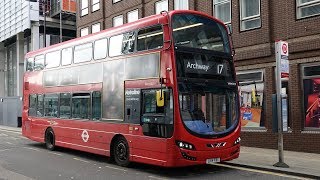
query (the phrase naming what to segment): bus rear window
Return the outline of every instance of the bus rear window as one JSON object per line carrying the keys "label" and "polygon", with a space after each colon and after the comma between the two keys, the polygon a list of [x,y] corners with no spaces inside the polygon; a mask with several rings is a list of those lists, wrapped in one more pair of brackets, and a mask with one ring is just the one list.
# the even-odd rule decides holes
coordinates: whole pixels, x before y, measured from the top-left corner
{"label": "bus rear window", "polygon": [[137,44],[137,50],[140,51],[152,49],[162,48],[163,44],[163,31],[161,26],[159,25],[157,26],[155,26],[140,30],[138,33]]}

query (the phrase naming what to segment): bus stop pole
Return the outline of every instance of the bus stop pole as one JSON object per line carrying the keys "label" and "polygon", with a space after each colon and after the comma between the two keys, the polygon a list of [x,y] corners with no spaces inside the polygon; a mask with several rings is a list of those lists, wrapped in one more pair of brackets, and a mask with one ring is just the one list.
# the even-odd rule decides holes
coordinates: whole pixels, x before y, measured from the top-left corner
{"label": "bus stop pole", "polygon": [[[278,150],[279,162],[278,162],[272,166],[288,168],[289,166],[285,163],[284,162],[283,143],[283,133],[282,114],[282,98],[281,91],[282,87],[281,76],[281,56],[280,52],[276,50],[276,83],[277,101],[277,108],[278,126]],[[280,43],[281,42],[276,42],[275,47],[276,45],[276,49],[279,49]]]}

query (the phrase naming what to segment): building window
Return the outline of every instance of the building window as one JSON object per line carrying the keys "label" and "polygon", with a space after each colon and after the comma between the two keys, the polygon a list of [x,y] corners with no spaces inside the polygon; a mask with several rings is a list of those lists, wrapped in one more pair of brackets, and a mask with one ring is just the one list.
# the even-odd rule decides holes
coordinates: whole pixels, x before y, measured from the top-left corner
{"label": "building window", "polygon": [[155,12],[156,14],[160,14],[161,11],[168,11],[168,0],[162,0],[155,3]]}
{"label": "building window", "polygon": [[113,18],[113,27],[119,26],[123,24],[123,15],[120,15]]}
{"label": "building window", "polygon": [[302,74],[303,79],[303,83],[304,103],[304,110],[305,114],[304,125],[305,128],[320,128],[320,66],[318,65],[304,65],[303,67],[302,65],[303,76]]}
{"label": "building window", "polygon": [[263,70],[257,70],[253,71],[237,72],[237,78],[239,82],[240,99],[241,109],[240,107],[241,114],[240,118],[242,127],[264,127],[265,125],[263,113],[264,109],[264,74]]}
{"label": "building window", "polygon": [[92,0],[92,12],[94,12],[100,9],[100,0]]}
{"label": "building window", "polygon": [[213,0],[214,8],[213,6],[214,12],[214,16],[222,21],[227,24],[231,23],[231,4],[230,0]]}
{"label": "building window", "polygon": [[175,0],[174,3],[174,9],[177,10],[188,10],[189,8],[189,0]]}
{"label": "building window", "polygon": [[92,29],[91,33],[95,33],[100,31],[101,30],[101,26],[100,23],[97,23],[92,25]]}
{"label": "building window", "polygon": [[85,36],[89,34],[89,30],[87,26],[86,28],[81,29],[80,32],[80,37]]}
{"label": "building window", "polygon": [[120,0],[113,0],[113,3],[116,3],[122,1]]}
{"label": "building window", "polygon": [[81,4],[80,2],[81,6],[81,16],[87,15],[88,13],[88,0],[81,0]]}
{"label": "building window", "polygon": [[319,15],[320,15],[320,0],[297,0],[297,17],[298,19],[312,16]]}
{"label": "building window", "polygon": [[241,31],[257,28],[261,27],[260,7],[260,0],[240,0],[240,13],[241,27]]}
{"label": "building window", "polygon": [[128,23],[131,22],[135,21],[139,19],[139,14],[138,9],[131,11],[127,13],[127,19]]}

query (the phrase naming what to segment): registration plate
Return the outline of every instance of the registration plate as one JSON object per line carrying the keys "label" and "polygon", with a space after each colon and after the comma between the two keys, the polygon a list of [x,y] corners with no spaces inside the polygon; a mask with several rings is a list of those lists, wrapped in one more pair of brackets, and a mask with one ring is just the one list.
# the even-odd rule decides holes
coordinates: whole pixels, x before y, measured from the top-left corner
{"label": "registration plate", "polygon": [[208,159],[206,160],[206,164],[213,164],[219,162],[220,162],[220,158],[211,158],[213,159]]}

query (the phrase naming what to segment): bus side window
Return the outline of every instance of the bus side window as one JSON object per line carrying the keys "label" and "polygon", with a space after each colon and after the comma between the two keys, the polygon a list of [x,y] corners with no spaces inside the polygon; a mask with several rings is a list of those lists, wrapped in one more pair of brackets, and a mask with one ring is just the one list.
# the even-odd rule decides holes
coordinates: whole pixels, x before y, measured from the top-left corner
{"label": "bus side window", "polygon": [[59,106],[60,118],[66,119],[70,119],[71,117],[71,94],[69,93],[60,93],[60,102]]}
{"label": "bus side window", "polygon": [[61,60],[61,64],[62,66],[66,65],[70,65],[72,61],[72,48],[70,47],[68,48],[62,49],[61,54],[62,52]]}
{"label": "bus side window", "polygon": [[108,43],[107,39],[102,39],[95,41],[94,46],[94,58],[95,60],[99,59],[103,59],[106,58],[107,54],[107,47]]}
{"label": "bus side window", "polygon": [[36,94],[32,94],[30,95],[29,96],[29,116],[36,116],[37,99],[37,95]]}
{"label": "bus side window", "polygon": [[140,30],[138,33],[137,44],[137,51],[140,51],[153,49],[162,48],[163,44],[163,31],[161,25],[156,25],[158,26],[155,26]]}
{"label": "bus side window", "polygon": [[94,91],[96,92],[92,92],[92,119],[95,120],[100,120],[101,118],[101,102],[102,104],[101,96],[101,92],[99,91]]}
{"label": "bus side window", "polygon": [[135,32],[127,32],[129,33],[125,33],[123,37],[122,44],[122,54],[128,54],[133,52],[134,51],[135,37]]}
{"label": "bus side window", "polygon": [[36,56],[34,60],[34,70],[37,71],[45,69],[44,68],[44,55],[38,55],[40,56]]}
{"label": "bus side window", "polygon": [[44,106],[44,96],[40,94],[38,94],[37,101],[37,109],[36,113],[37,117],[43,117],[44,113],[43,110],[44,112],[43,104]]}
{"label": "bus side window", "polygon": [[58,95],[56,94],[46,94],[44,98],[44,116],[47,117],[58,117]]}
{"label": "bus side window", "polygon": [[109,51],[109,55],[110,57],[117,56],[122,54],[122,50],[121,52],[122,46],[123,34],[119,34],[121,35],[112,36],[110,39]]}
{"label": "bus side window", "polygon": [[92,45],[92,43],[85,43],[87,44],[83,44],[75,46],[74,51],[74,63],[79,63],[86,62],[91,60],[93,56]]}
{"label": "bus side window", "polygon": [[51,68],[58,67],[60,64],[60,52],[61,54],[60,50],[58,51],[51,52],[46,54],[45,61],[46,62],[45,67],[47,68]]}
{"label": "bus side window", "polygon": [[26,71],[33,71],[34,65],[34,59],[32,58],[28,58],[26,61]]}
{"label": "bus side window", "polygon": [[89,119],[90,117],[90,94],[88,93],[74,93],[72,97],[72,118],[77,119]]}

